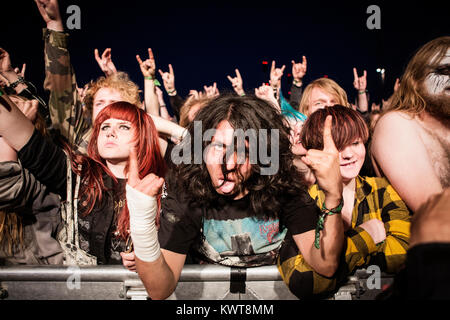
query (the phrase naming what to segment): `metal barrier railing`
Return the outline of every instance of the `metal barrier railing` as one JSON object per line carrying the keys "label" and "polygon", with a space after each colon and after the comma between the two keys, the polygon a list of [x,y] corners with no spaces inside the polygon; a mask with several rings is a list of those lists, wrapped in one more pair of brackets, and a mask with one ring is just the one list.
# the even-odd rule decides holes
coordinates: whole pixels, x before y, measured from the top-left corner
{"label": "metal barrier railing", "polygon": [[[90,266],[41,266],[24,265],[16,266],[0,267],[0,299],[23,300],[34,299],[47,299],[51,300],[66,299],[104,299],[108,300],[123,299],[147,299],[147,293],[137,273],[129,271],[120,265]],[[257,299],[286,300],[297,299],[290,292],[282,280],[276,266],[267,266],[248,268],[234,268],[217,265],[193,265],[187,264],[183,268],[177,288],[169,299],[189,299],[202,300],[233,299],[238,300]],[[365,284],[360,280],[364,278],[364,270],[357,275],[350,277],[348,283],[340,289],[334,297],[338,299],[351,299],[355,294],[359,296]],[[388,281],[393,280],[385,277]]]}

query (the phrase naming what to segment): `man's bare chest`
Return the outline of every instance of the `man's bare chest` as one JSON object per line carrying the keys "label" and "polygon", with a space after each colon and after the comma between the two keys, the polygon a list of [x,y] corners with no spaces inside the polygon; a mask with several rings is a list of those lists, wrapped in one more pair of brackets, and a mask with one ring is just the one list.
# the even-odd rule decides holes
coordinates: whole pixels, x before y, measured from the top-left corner
{"label": "man's bare chest", "polygon": [[427,151],[428,156],[433,167],[435,173],[444,188],[450,186],[450,130],[449,130],[443,126],[433,126],[418,122],[418,128],[420,136]]}

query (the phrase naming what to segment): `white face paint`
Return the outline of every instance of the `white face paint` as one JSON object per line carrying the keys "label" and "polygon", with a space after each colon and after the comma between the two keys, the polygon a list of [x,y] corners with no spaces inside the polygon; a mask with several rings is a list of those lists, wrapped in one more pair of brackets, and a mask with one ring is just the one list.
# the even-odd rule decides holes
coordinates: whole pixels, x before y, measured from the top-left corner
{"label": "white face paint", "polygon": [[[437,68],[427,75],[425,79],[424,84],[428,94],[433,95],[438,95],[443,94],[450,95],[450,49],[448,49],[445,55],[438,64]],[[435,59],[433,57],[432,61]]]}

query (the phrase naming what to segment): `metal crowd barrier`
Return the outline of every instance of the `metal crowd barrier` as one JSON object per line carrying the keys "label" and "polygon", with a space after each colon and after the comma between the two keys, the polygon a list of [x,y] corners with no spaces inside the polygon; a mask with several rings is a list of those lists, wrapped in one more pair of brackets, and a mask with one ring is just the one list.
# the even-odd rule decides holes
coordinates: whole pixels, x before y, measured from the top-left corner
{"label": "metal crowd barrier", "polygon": [[[147,299],[147,294],[141,281],[136,273],[128,271],[122,265],[90,266],[27,266],[10,266],[0,267],[0,299],[13,300],[106,300]],[[167,299],[174,300],[296,300],[282,280],[276,266],[268,266],[249,268],[234,268],[216,265],[184,265],[179,282],[175,292]],[[340,288],[331,299],[341,300],[362,299],[373,299],[381,290],[368,290],[366,283],[367,274],[363,268],[353,276],[349,277],[348,283]],[[392,282],[392,277],[382,275],[380,282],[384,285]]]}

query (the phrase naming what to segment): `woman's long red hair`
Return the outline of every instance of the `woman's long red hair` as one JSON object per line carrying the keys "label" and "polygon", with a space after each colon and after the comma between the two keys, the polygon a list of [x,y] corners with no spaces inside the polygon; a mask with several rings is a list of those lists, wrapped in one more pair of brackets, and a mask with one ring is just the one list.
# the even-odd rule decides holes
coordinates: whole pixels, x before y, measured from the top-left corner
{"label": "woman's long red hair", "polygon": [[[80,193],[85,199],[86,207],[86,211],[82,213],[87,216],[92,210],[96,202],[102,200],[103,193],[106,189],[103,179],[103,174],[105,173],[112,177],[116,183],[117,180],[108,168],[104,159],[102,159],[98,151],[97,141],[101,125],[103,122],[111,118],[129,121],[135,130],[135,144],[139,166],[139,175],[141,179],[151,173],[161,177],[165,177],[166,167],[165,162],[161,154],[158,138],[158,134],[154,124],[150,116],[141,109],[131,103],[120,101],[111,104],[103,109],[98,115],[94,123],[93,131],[91,137],[88,147],[88,157],[82,156],[77,156],[74,166],[78,163],[82,164],[82,169],[80,173],[76,167],[72,168],[83,177]],[[127,239],[129,234],[129,215],[128,206],[124,206],[118,218],[117,224],[118,230],[122,239]],[[156,222],[159,226],[160,197],[158,197],[158,208]],[[128,163],[125,169],[126,174],[128,171]]]}

